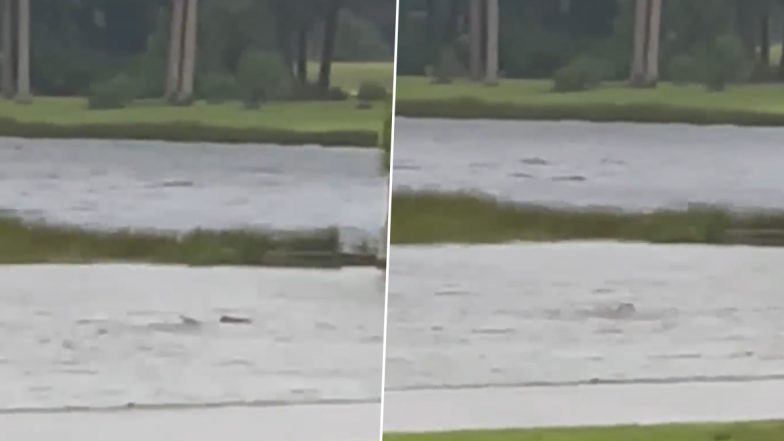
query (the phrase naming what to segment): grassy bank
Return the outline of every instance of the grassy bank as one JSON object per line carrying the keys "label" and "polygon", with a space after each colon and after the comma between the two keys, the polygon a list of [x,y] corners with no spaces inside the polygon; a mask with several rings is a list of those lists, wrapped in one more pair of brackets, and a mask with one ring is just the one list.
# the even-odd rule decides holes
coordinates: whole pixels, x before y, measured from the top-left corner
{"label": "grassy bank", "polygon": [[269,233],[254,231],[196,231],[177,237],[160,233],[132,231],[95,232],[75,228],[46,225],[32,225],[10,217],[0,217],[0,264],[66,263],[71,264],[103,262],[124,262],[195,265],[199,266],[236,265],[264,266],[327,267],[351,265],[369,266],[376,264],[371,256],[344,256],[340,254],[338,231],[330,229],[291,233]]}
{"label": "grassy bank", "polygon": [[423,192],[396,193],[393,198],[391,242],[395,244],[476,243],[497,243],[520,240],[525,241],[550,241],[603,239],[663,243],[751,244],[756,245],[784,245],[784,214],[760,214],[740,217],[718,209],[703,208],[680,211],[663,211],[647,214],[624,213],[609,211],[570,211],[504,202],[486,196],[469,194],[450,194]]}
{"label": "grassy bank", "polygon": [[[375,103],[371,109],[358,109],[356,99],[336,102],[276,102],[267,104],[256,110],[248,110],[239,102],[216,104],[198,102],[190,106],[169,106],[158,100],[139,100],[128,108],[113,110],[89,110],[85,98],[66,98],[36,97],[31,105],[20,105],[8,100],[0,100],[0,136],[11,136],[41,138],[80,138],[161,140],[180,141],[277,143],[290,145],[315,144],[330,146],[360,146],[377,147],[379,127],[388,110],[386,103]],[[363,80],[374,80],[390,86],[392,78],[392,63],[337,63],[334,67],[334,84],[354,91]]]}
{"label": "grassy bank", "polygon": [[581,120],[601,122],[609,121],[707,124],[730,124],[756,126],[784,126],[784,85],[752,85],[732,86],[723,92],[709,92],[702,86],[677,86],[665,83],[654,89],[631,89],[620,83],[609,83],[595,90],[575,93],[553,93],[551,80],[504,80],[496,87],[462,81],[447,85],[435,85],[424,77],[403,77],[398,80],[396,114],[409,117],[541,120]]}
{"label": "grassy bank", "polygon": [[650,427],[632,426],[608,428],[590,428],[568,429],[483,431],[424,434],[384,434],[384,441],[778,441],[784,439],[784,422],[761,422],[760,423],[722,424],[678,425],[654,426]]}

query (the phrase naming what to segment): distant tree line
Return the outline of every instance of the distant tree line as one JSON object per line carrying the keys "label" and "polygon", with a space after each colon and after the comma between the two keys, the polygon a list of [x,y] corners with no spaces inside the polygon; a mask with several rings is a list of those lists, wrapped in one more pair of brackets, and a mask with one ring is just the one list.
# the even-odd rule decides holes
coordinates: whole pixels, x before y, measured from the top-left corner
{"label": "distant tree line", "polygon": [[177,104],[187,104],[198,94],[200,86],[215,89],[216,78],[225,80],[239,76],[243,59],[253,52],[273,54],[283,73],[293,83],[308,84],[308,61],[319,61],[319,68],[312,89],[327,92],[331,87],[331,64],[337,60],[391,60],[394,44],[395,0],[0,0],[2,52],[1,87],[4,96],[26,102],[35,94],[64,96],[89,94],[97,83],[132,79],[141,97],[164,96]]}
{"label": "distant tree line", "polygon": [[700,82],[719,90],[728,82],[741,81],[771,82],[784,80],[784,57],[780,57],[784,28],[784,0],[401,0],[400,5],[400,37],[398,73],[405,75],[432,75],[437,82],[459,75],[493,84],[499,75],[512,78],[565,78],[586,88],[603,80],[626,80],[634,87],[653,87],[661,78],[679,83]]}

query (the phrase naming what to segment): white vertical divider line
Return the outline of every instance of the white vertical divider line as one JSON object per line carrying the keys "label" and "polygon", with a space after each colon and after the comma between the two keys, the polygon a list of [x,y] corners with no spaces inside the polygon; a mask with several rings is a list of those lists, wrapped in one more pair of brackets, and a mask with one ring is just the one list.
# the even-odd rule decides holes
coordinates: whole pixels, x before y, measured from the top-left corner
{"label": "white vertical divider line", "polygon": [[378,441],[383,441],[384,431],[385,397],[386,373],[388,338],[389,308],[389,275],[391,248],[390,237],[391,231],[392,194],[394,175],[394,164],[396,113],[397,75],[398,55],[400,24],[400,2],[406,0],[397,0],[395,7],[395,24],[394,49],[391,109],[390,148],[389,171],[387,179],[387,211],[386,234],[386,260],[384,298],[383,336],[382,341],[382,361],[380,392],[379,436]]}

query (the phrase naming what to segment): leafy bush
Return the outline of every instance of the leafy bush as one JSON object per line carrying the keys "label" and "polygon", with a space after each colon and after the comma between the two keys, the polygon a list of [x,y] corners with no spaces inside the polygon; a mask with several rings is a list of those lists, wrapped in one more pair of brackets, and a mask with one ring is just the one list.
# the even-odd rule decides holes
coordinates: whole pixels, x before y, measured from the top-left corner
{"label": "leafy bush", "polygon": [[681,54],[673,57],[669,62],[667,68],[667,73],[669,80],[676,84],[683,85],[699,81],[699,74],[700,68],[696,60],[693,56],[686,54]]}
{"label": "leafy bush", "polygon": [[287,96],[290,87],[289,74],[278,54],[271,52],[248,52],[243,55],[238,67],[237,80],[242,98],[248,108],[258,108],[262,103],[270,100]]}
{"label": "leafy bush", "polygon": [[714,91],[720,91],[725,89],[728,83],[741,80],[748,71],[748,61],[744,49],[743,43],[738,36],[731,34],[726,34],[716,38],[712,46],[705,55],[704,68],[704,83],[709,90]]}
{"label": "leafy bush", "polygon": [[124,108],[130,105],[137,96],[138,92],[137,83],[128,75],[122,74],[105,81],[95,83],[90,89],[88,100],[88,105],[90,109],[115,109]]}
{"label": "leafy bush", "polygon": [[519,24],[509,22],[510,26],[501,25],[501,37],[500,58],[503,62],[506,75],[511,78],[550,78],[557,69],[564,66],[572,56],[574,52],[572,43],[566,35],[556,32],[549,31],[534,23]]}
{"label": "leafy bush", "polygon": [[436,62],[432,67],[432,72],[433,82],[436,84],[448,84],[452,82],[454,78],[466,75],[465,74],[465,68],[460,62],[455,49],[451,47],[442,49]]}
{"label": "leafy bush", "polygon": [[358,91],[357,98],[362,101],[380,101],[386,99],[388,94],[386,88],[378,82],[370,81],[365,81],[360,84]]}
{"label": "leafy bush", "polygon": [[335,86],[326,91],[316,84],[310,83],[295,83],[291,88],[290,92],[286,98],[293,101],[343,101],[349,99],[349,94],[339,87]]}
{"label": "leafy bush", "polygon": [[[385,40],[380,29],[372,22],[345,8],[340,11],[339,24],[337,31],[335,45],[335,61],[376,61],[389,60],[392,55],[392,48]],[[316,32],[312,34],[320,41],[323,36],[323,32]],[[321,48],[321,40],[316,47]]]}
{"label": "leafy bush", "polygon": [[240,95],[239,86],[235,77],[227,73],[212,72],[204,76],[199,83],[199,96],[207,100],[208,103],[217,103],[237,99]]}
{"label": "leafy bush", "polygon": [[588,90],[597,87],[606,78],[610,75],[611,67],[605,61],[595,58],[583,57],[575,60],[568,65],[556,71],[554,77],[554,86],[553,90],[556,92],[571,92]]}

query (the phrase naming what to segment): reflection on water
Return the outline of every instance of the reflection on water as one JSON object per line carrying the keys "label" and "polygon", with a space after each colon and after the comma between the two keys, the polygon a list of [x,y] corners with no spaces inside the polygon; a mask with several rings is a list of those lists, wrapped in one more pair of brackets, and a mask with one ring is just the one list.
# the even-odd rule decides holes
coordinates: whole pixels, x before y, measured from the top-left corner
{"label": "reflection on water", "polygon": [[563,206],[612,206],[626,209],[643,210],[665,207],[681,208],[690,203],[719,204],[742,208],[781,209],[784,205],[784,156],[780,147],[784,129],[776,128],[705,127],[681,125],[561,122],[412,120],[399,117],[396,121],[394,185],[396,189],[478,190],[507,200]]}
{"label": "reflection on water", "polygon": [[78,140],[31,140],[0,138],[0,209],[30,218],[97,228],[139,228],[183,231],[199,227],[223,229],[242,227],[288,229],[305,229],[341,226],[351,239],[360,234],[376,239],[385,213],[384,177],[379,174],[379,153],[374,149],[308,147],[262,145],[232,145],[127,141]]}
{"label": "reflection on water", "polygon": [[387,387],[393,390],[476,386],[694,380],[708,377],[745,379],[775,377],[784,373],[784,296],[780,295],[780,270],[784,263],[784,249],[740,247],[666,246],[596,242],[592,243],[518,244],[478,246],[392,247],[390,277]]}
{"label": "reflection on water", "polygon": [[[64,266],[34,265],[30,266],[0,266],[0,410],[54,408],[67,406],[112,407],[133,403],[140,405],[327,402],[336,400],[371,401],[379,399],[383,317],[383,272],[361,269],[334,271],[215,268],[121,265]],[[220,323],[221,316],[249,319],[252,323]]]}

